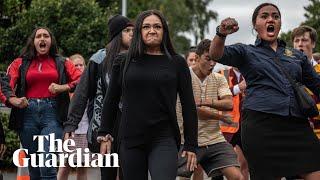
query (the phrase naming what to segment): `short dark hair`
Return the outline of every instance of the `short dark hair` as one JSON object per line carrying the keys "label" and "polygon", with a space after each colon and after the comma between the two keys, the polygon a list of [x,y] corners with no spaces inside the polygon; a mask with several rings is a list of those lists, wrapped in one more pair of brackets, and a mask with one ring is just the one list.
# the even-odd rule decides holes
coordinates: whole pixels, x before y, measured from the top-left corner
{"label": "short dark hair", "polygon": [[196,47],[195,46],[191,46],[187,52],[185,54],[185,56],[184,54],[186,61],[188,57],[189,57],[190,53],[194,52],[195,54],[196,50]]}
{"label": "short dark hair", "polygon": [[313,57],[316,61],[320,60],[320,53],[318,52],[317,52],[313,54]]}
{"label": "short dark hair", "polygon": [[211,40],[207,39],[202,40],[197,46],[196,53],[196,54],[200,56],[206,52],[209,52],[210,44],[211,44]]}
{"label": "short dark hair", "polygon": [[317,31],[313,28],[309,26],[305,25],[302,25],[298,27],[293,30],[291,36],[291,41],[293,42],[295,37],[298,36],[302,36],[305,32],[309,32],[311,40],[315,43],[317,39]]}
{"label": "short dark hair", "polygon": [[37,54],[36,49],[34,43],[35,36],[37,31],[40,29],[45,29],[49,34],[51,38],[51,46],[49,50],[49,54],[51,57],[55,57],[58,53],[58,49],[56,40],[53,34],[50,30],[49,28],[45,27],[36,27],[28,38],[25,46],[22,50],[22,52],[20,55],[20,57],[24,57],[28,59],[29,60],[31,60],[35,58]]}
{"label": "short dark hair", "polygon": [[260,9],[266,6],[272,6],[276,8],[281,18],[281,14],[279,9],[275,4],[269,3],[263,3],[261,4],[255,8],[255,9],[252,16],[252,23],[253,27],[255,26],[257,17]]}

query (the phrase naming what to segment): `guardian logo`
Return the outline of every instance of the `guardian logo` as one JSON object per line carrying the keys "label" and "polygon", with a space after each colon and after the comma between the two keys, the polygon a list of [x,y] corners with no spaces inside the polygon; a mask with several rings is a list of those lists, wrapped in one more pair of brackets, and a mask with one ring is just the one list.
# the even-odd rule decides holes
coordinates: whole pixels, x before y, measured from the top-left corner
{"label": "guardian logo", "polygon": [[[33,137],[33,141],[38,140],[38,147],[37,152],[32,154],[28,154],[28,149],[18,149],[14,152],[13,157],[13,163],[18,167],[28,167],[30,160],[30,165],[33,167],[65,167],[65,163],[67,163],[72,167],[119,167],[119,163],[118,154],[115,153],[109,154],[90,153],[88,148],[85,148],[83,152],[81,148],[76,148],[70,149],[71,147],[75,147],[75,143],[73,139],[69,139],[64,141],[63,143],[61,139],[55,139],[54,133],[47,135],[37,135]],[[19,155],[20,151],[24,151],[28,157],[23,159],[22,163],[19,162]],[[49,153],[44,152],[44,143],[45,139],[49,141]],[[73,161],[76,155],[76,162]]]}

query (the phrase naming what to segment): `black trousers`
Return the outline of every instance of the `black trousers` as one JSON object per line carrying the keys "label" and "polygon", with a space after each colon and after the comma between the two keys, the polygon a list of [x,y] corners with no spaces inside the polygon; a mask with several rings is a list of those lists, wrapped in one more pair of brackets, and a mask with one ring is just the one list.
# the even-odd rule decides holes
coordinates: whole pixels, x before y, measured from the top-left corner
{"label": "black trousers", "polygon": [[116,180],[117,172],[117,168],[106,167],[102,167],[100,168],[101,176],[101,180]]}
{"label": "black trousers", "polygon": [[[122,170],[121,167],[121,163],[119,168],[106,167],[102,167],[100,168],[101,176],[101,180],[116,180],[118,170],[119,172],[119,179],[122,180],[123,180]],[[119,109],[117,112],[117,120],[114,126],[113,131],[115,136],[114,137],[114,141],[112,144],[112,152],[115,153],[119,154],[119,146],[121,137],[120,136],[119,132],[119,128],[121,120],[121,112]]]}
{"label": "black trousers", "polygon": [[132,147],[127,147],[125,142],[120,144],[120,163],[122,166],[123,176],[123,180],[148,180],[148,169],[150,173],[152,180],[175,180],[177,171],[177,163],[178,151],[174,137],[159,137],[152,140],[148,143]]}

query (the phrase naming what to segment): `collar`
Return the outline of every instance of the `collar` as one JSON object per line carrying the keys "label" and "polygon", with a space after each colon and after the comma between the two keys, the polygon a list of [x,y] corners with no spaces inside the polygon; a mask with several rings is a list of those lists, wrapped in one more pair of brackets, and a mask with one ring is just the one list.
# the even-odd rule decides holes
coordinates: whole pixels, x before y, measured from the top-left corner
{"label": "collar", "polygon": [[314,58],[313,57],[310,61],[311,65],[314,66],[318,64],[317,61],[316,62]]}
{"label": "collar", "polygon": [[192,74],[196,77],[197,81],[201,84],[199,85],[206,85],[207,84],[207,80],[209,76],[208,76],[203,80],[205,81],[201,81],[199,77],[197,75],[193,70],[192,67],[189,67],[189,68],[191,72],[191,74]]}
{"label": "collar", "polygon": [[[269,42],[264,40],[260,38],[257,38],[255,41],[255,46],[258,46],[256,47],[261,46],[268,46],[269,44]],[[282,40],[281,39],[277,39],[278,45],[280,47],[286,47],[286,43]]]}

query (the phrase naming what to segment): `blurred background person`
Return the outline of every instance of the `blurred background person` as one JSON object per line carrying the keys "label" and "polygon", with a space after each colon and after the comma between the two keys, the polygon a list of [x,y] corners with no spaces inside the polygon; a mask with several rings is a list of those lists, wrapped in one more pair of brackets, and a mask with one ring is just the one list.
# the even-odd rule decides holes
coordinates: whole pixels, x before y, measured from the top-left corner
{"label": "blurred background person", "polygon": [[193,47],[190,47],[188,52],[185,53],[185,58],[189,67],[190,67],[196,64],[196,47],[192,46]]}
{"label": "blurred background person", "polygon": [[245,97],[246,82],[244,78],[240,72],[238,68],[232,67],[231,69],[222,71],[228,82],[231,92],[233,96],[233,110],[225,114],[230,114],[232,122],[234,123],[230,124],[220,121],[220,127],[223,134],[226,139],[229,143],[233,145],[234,149],[237,154],[238,160],[240,164],[240,170],[245,180],[249,180],[249,173],[248,164],[244,156],[242,149],[243,149],[242,145],[241,134],[242,104]]}
{"label": "blurred background person", "polygon": [[318,64],[313,57],[313,49],[315,48],[316,44],[317,37],[317,33],[315,29],[311,27],[306,25],[302,25],[294,29],[291,34],[291,38],[293,45],[294,48],[299,50],[303,52],[306,55],[312,66],[316,66]]}
{"label": "blurred background person", "polygon": [[[100,145],[97,141],[98,131],[101,121],[101,116],[104,98],[109,85],[111,71],[114,61],[115,56],[122,52],[128,51],[132,38],[134,26],[127,17],[119,15],[113,15],[108,21],[108,41],[105,48],[99,50],[89,59],[89,63],[82,76],[79,84],[76,89],[69,108],[68,121],[64,123],[64,129],[65,135],[64,139],[66,139],[73,135],[84,113],[86,106],[88,110],[87,113],[89,120],[89,125],[87,134],[88,146],[91,152],[100,152]],[[100,168],[101,176],[101,180],[112,180],[116,179],[118,168],[102,167]],[[113,144],[113,152],[118,152],[117,145],[117,138],[115,135],[115,140]],[[119,120],[121,113],[119,109],[118,114]],[[121,170],[119,167],[119,174],[121,178]],[[118,125],[115,125],[116,130]]]}
{"label": "blurred background person", "polygon": [[[74,140],[75,144],[74,150],[76,148],[81,148],[83,153],[85,148],[88,148],[87,133],[89,122],[87,114],[87,110],[86,109],[81,120],[78,125],[78,128],[75,130],[74,135],[72,138]],[[79,69],[82,74],[86,66],[85,61],[85,59],[79,54],[75,54],[69,57],[72,63],[74,64],[75,68]],[[71,168],[68,163],[65,163],[65,167],[59,167],[57,178],[59,180],[67,180],[70,172]],[[87,180],[87,170],[86,166],[81,168],[76,168],[76,179],[79,180]],[[74,156],[74,162],[77,162],[77,156],[78,155]],[[72,97],[73,93],[69,93],[72,100]],[[81,160],[84,160],[83,156]]]}
{"label": "blurred background person", "polygon": [[[0,77],[0,101],[7,106],[10,107],[15,106],[13,107],[21,108],[25,108],[28,104],[27,100],[25,97],[19,98],[15,97],[10,87],[8,78],[5,74],[4,76]],[[5,153],[7,148],[5,144],[5,134],[2,123],[0,120],[0,179],[2,180],[3,178],[3,176],[1,170],[3,167],[3,163],[4,153]]]}
{"label": "blurred background person", "polygon": [[[316,44],[317,37],[317,33],[315,29],[311,27],[306,25],[303,25],[296,28],[292,31],[291,38],[294,48],[299,50],[303,52],[308,58],[308,59],[316,72],[320,75],[320,65],[314,57],[317,57],[313,55],[313,49],[315,48]],[[313,127],[314,131],[319,139],[320,139],[320,115],[312,118],[308,118],[310,119],[311,126]],[[317,104],[318,109],[320,109],[320,99],[309,90],[308,92],[312,95]]]}

